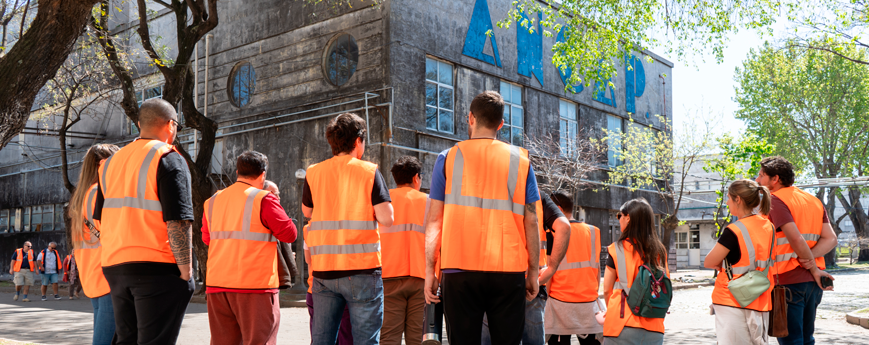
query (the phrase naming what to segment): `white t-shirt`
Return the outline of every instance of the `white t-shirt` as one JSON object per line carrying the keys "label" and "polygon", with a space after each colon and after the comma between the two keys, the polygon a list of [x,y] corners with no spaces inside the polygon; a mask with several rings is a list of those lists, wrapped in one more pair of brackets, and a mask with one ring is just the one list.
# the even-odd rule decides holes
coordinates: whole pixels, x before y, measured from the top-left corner
{"label": "white t-shirt", "polygon": [[43,259],[43,251],[40,251],[37,260],[42,260],[46,274],[54,274],[58,273],[57,259],[53,251],[47,251],[47,257]]}

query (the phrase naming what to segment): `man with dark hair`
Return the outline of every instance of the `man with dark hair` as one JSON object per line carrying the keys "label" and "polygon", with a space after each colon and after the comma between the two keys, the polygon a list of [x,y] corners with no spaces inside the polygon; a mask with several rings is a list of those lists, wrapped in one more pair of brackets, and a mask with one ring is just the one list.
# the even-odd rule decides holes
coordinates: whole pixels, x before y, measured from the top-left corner
{"label": "man with dark hair", "polygon": [[193,210],[190,173],[186,161],[172,145],[178,132],[182,129],[173,105],[161,99],[151,99],[141,103],[139,115],[140,137],[117,152],[101,164],[93,219],[101,221],[101,261],[105,277],[110,287],[116,326],[114,344],[171,344],[176,342],[186,309],[195,288],[191,264]]}
{"label": "man with dark hair", "polygon": [[209,246],[209,259],[207,265],[207,284],[206,288],[209,322],[213,344],[275,344],[280,321],[278,255],[277,241],[292,242],[296,239],[297,229],[280,204],[278,199],[264,188],[268,160],[266,156],[256,151],[245,151],[237,159],[237,182],[218,192],[206,201],[202,230],[203,241]]}
{"label": "man with dark hair", "polygon": [[769,189],[772,194],[769,218],[776,229],[775,266],[777,277],[777,284],[785,285],[796,298],[788,298],[788,336],[777,340],[783,345],[796,344],[814,344],[814,322],[817,308],[821,301],[823,290],[832,290],[832,286],[826,289],[822,287],[821,277],[833,278],[825,271],[824,255],[836,247],[837,237],[831,226],[823,203],[813,195],[793,186],[795,174],[792,164],[781,156],[765,157],[761,162],[761,169],[756,181]]}
{"label": "man with dark hair", "polygon": [[365,149],[366,123],[357,115],[345,112],[331,120],[326,129],[326,137],[332,149],[334,157],[308,167],[302,198],[302,212],[311,219],[306,240],[312,260],[314,318],[313,327],[313,345],[335,345],[343,310],[348,304],[354,344],[377,344],[380,340],[380,332],[383,321],[383,289],[379,226],[390,227],[393,222],[393,212],[389,192],[377,165],[361,160]]}
{"label": "man with dark hair", "polygon": [[445,314],[450,326],[449,343],[480,343],[483,317],[487,314],[493,344],[519,344],[522,339],[525,320],[525,299],[530,301],[538,296],[538,285],[540,244],[536,204],[540,199],[535,176],[529,160],[527,150],[507,144],[496,139],[498,131],[503,125],[503,100],[497,92],[487,91],[476,96],[471,104],[468,122],[470,139],[440,153],[434,166],[431,187],[431,199],[426,232],[426,272],[424,293],[428,303],[440,302],[434,264],[439,261],[443,273],[441,282]]}
{"label": "man with dark hair", "polygon": [[427,194],[420,192],[422,165],[415,156],[403,156],[390,169],[398,187],[389,191],[394,209],[394,221],[391,227],[380,227],[384,286],[384,317],[381,343],[385,345],[401,345],[403,332],[406,345],[417,345],[421,343],[423,335],[423,321],[425,302],[423,291],[425,263],[424,259],[425,237],[424,224],[429,203]]}

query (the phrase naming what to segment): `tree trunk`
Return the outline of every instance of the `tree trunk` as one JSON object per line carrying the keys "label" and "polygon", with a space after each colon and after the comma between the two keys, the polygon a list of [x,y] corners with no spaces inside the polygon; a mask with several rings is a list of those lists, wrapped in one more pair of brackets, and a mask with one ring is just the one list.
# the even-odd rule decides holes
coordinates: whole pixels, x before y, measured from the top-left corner
{"label": "tree trunk", "polygon": [[24,128],[29,116],[35,97],[47,81],[52,78],[71,51],[76,41],[83,31],[96,0],[44,0],[39,2],[39,9],[30,27],[0,61],[0,104],[0,150],[4,147]]}
{"label": "tree trunk", "polygon": [[[827,188],[820,188],[816,196],[823,202],[826,195],[830,196],[825,198],[827,201],[824,206],[825,206],[830,224],[834,231],[837,235],[841,232],[834,220],[836,219],[835,212],[835,200],[834,195],[836,191],[836,187],[828,193]],[[824,255],[825,265],[828,269],[833,268],[838,266],[837,261],[837,251],[838,243],[831,251]]]}

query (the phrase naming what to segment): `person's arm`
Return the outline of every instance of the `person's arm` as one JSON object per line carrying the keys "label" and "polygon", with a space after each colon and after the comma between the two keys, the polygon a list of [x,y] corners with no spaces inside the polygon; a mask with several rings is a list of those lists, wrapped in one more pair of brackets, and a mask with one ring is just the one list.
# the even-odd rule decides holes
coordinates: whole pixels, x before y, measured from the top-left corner
{"label": "person's arm", "polygon": [[297,229],[293,221],[288,216],[276,197],[272,194],[268,194],[261,202],[261,219],[266,227],[271,230],[274,236],[279,240],[286,243],[291,243],[296,240],[298,233]]}
{"label": "person's arm", "polygon": [[525,205],[524,212],[524,229],[526,241],[526,250],[528,253],[528,269],[526,279],[526,300],[530,301],[536,298],[539,288],[538,278],[539,276],[539,269],[540,241],[538,227],[538,222],[535,203],[533,202]]}
{"label": "person's arm", "polygon": [[303,193],[301,207],[304,217],[308,218],[308,219],[312,218],[313,208],[314,207],[310,187],[306,179],[305,178],[303,185]]}
{"label": "person's arm", "polygon": [[202,221],[202,229],[201,227],[202,238],[203,242],[207,245],[210,245],[210,233],[207,221],[207,219],[203,214]]}
{"label": "person's arm", "polygon": [[829,223],[824,223],[821,230],[820,238],[817,242],[814,247],[811,248],[811,251],[814,258],[822,257],[831,251],[836,247],[837,243],[837,236]]}
{"label": "person's arm", "polygon": [[614,269],[607,266],[605,270],[604,280],[603,285],[604,293],[604,297],[607,304],[608,304],[612,294],[614,285],[617,275]]}
{"label": "person's arm", "polygon": [[551,254],[547,259],[548,266],[544,271],[540,272],[540,276],[538,280],[540,285],[546,284],[556,272],[561,262],[564,259],[569,243],[571,231],[571,227],[569,222],[566,217],[562,216],[557,218],[552,224],[553,240],[553,245]]}
{"label": "person's arm", "polygon": [[704,262],[704,267],[709,269],[722,270],[723,261],[730,252],[730,249],[727,248],[719,243],[716,243],[712,250],[706,255]]}
{"label": "person's arm", "polygon": [[424,295],[427,303],[431,304],[441,302],[437,294],[438,284],[435,274],[435,264],[438,262],[441,248],[441,243],[444,212],[444,201],[432,199],[428,213],[428,219],[426,224],[425,247],[426,262]]}
{"label": "person's arm", "polygon": [[192,274],[191,258],[192,240],[192,221],[188,220],[173,220],[167,222],[167,229],[170,247],[172,251],[177,264],[181,273],[181,279],[185,280],[189,280]]}
{"label": "person's arm", "polygon": [[16,265],[17,257],[17,252],[15,253],[13,253],[13,257],[11,262],[10,265],[10,271],[9,269],[10,274],[14,274],[14,266]]}
{"label": "person's arm", "polygon": [[827,277],[834,279],[831,275],[819,269],[815,263],[814,256],[811,249],[803,238],[799,230],[794,222],[790,222],[781,226],[781,230],[785,235],[791,247],[798,256],[801,264],[805,262],[804,268],[809,271],[817,285],[823,289],[824,289],[821,283],[821,277]]}
{"label": "person's arm", "polygon": [[39,254],[38,254],[36,263],[37,265],[37,269],[40,271],[44,271],[44,266],[43,264],[44,256],[42,251],[41,250]]}
{"label": "person's arm", "polygon": [[375,216],[379,224],[385,227],[389,227],[392,226],[394,219],[394,210],[390,202],[383,202],[373,206],[375,212]]}

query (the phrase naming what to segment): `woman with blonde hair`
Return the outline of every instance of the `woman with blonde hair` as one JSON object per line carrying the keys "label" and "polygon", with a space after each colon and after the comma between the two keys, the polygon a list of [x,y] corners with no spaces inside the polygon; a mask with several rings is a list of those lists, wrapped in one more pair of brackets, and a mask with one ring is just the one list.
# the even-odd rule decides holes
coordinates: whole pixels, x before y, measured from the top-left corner
{"label": "woman with blonde hair", "polygon": [[[717,339],[719,344],[767,344],[768,340],[769,312],[772,308],[771,292],[774,286],[772,269],[767,268],[774,263],[769,261],[774,245],[774,231],[772,223],[765,217],[770,213],[771,194],[768,189],[751,180],[744,179],[733,182],[728,189],[727,204],[731,214],[737,217],[738,221],[731,223],[722,233],[716,245],[707,255],[704,262],[704,267],[719,270],[712,295],[713,309],[715,314]],[[751,271],[764,270],[770,283],[769,288],[752,301],[738,300],[729,288],[730,283]]]}
{"label": "woman with blonde hair", "polygon": [[96,199],[98,184],[98,172],[100,163],[120,149],[116,145],[108,144],[98,144],[91,147],[87,152],[83,160],[77,186],[69,202],[69,215],[72,220],[71,225],[72,240],[78,266],[79,275],[85,295],[91,299],[94,312],[94,331],[92,344],[111,344],[112,339],[115,332],[115,323],[109,286],[103,274],[100,260],[101,250],[99,238],[99,221],[93,219],[93,212]]}

